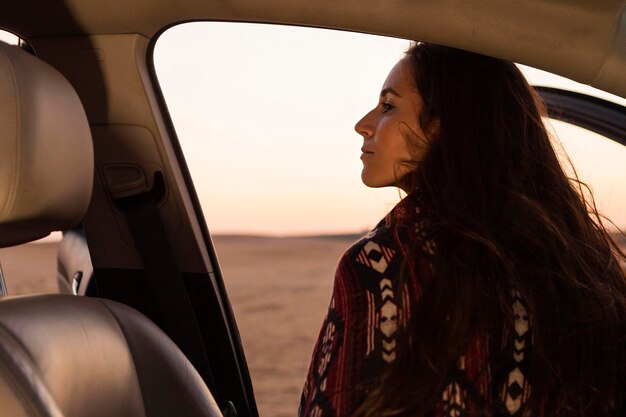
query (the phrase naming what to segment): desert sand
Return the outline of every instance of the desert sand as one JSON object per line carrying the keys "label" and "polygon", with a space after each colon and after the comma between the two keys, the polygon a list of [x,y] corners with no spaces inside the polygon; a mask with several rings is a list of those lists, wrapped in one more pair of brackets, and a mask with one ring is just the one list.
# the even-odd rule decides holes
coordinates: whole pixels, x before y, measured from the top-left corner
{"label": "desert sand", "polygon": [[[251,375],[260,417],[291,417],[296,415],[300,393],[306,374],[311,353],[330,299],[335,266],[342,253],[354,240],[348,237],[318,238],[275,238],[232,236],[216,236],[214,241],[228,293],[233,307]],[[0,264],[3,268],[9,294],[57,292],[56,267],[57,244],[45,243],[0,249]]]}
{"label": "desert sand", "polygon": [[349,238],[261,238],[217,237],[214,241],[228,292],[238,324],[254,387],[256,399],[261,417],[280,417],[295,416],[311,353],[329,303],[332,287],[335,267],[341,255],[354,240]]}
{"label": "desert sand", "polygon": [[[296,415],[300,393],[306,374],[311,353],[330,299],[335,267],[340,256],[354,240],[355,236],[333,237],[277,238],[234,236],[216,236],[214,241],[227,289],[238,324],[254,387],[256,399],[261,417],[291,417]],[[9,294],[19,294],[42,292],[56,292],[56,243],[23,245],[19,247],[0,249],[0,263],[3,267]],[[619,242],[626,247],[626,237]]]}

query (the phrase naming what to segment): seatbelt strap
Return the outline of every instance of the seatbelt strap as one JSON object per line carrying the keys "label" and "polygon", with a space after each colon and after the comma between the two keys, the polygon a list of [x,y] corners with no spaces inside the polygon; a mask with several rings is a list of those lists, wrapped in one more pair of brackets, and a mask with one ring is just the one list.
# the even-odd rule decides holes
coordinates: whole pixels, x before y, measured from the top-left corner
{"label": "seatbelt strap", "polygon": [[142,261],[163,322],[164,330],[189,359],[201,376],[215,397],[217,392],[198,323],[193,310],[183,278],[179,270],[172,250],[166,235],[157,204],[164,192],[164,179],[159,171],[155,176],[153,188],[146,192],[117,199],[118,206],[123,210],[138,252]]}

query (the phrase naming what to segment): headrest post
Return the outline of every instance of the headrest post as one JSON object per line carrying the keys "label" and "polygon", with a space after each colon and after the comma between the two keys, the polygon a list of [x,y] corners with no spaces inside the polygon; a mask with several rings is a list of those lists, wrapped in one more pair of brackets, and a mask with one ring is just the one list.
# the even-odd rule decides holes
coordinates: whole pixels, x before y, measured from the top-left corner
{"label": "headrest post", "polygon": [[6,286],[3,272],[1,262],[0,265],[0,296],[4,296],[8,294]]}

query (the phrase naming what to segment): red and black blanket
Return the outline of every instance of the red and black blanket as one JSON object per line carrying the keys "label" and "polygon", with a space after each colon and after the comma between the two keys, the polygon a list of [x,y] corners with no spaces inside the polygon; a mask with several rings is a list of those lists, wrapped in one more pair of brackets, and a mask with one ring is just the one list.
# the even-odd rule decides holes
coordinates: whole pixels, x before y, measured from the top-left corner
{"label": "red and black blanket", "polygon": [[[362,387],[370,386],[395,359],[399,338],[419,300],[422,287],[432,277],[431,260],[436,248],[435,241],[427,235],[418,194],[414,192],[405,197],[375,228],[346,251],[337,267],[330,305],[316,344],[301,399],[299,417],[349,417],[363,401],[367,391]],[[515,346],[504,383],[494,390],[489,370],[487,344],[483,338],[476,338],[458,362],[443,388],[432,415],[444,417],[474,416],[477,394],[481,401],[488,401],[503,412],[499,415],[519,416],[531,390],[525,376],[528,366],[531,335],[528,316],[518,294],[512,294],[513,310],[515,314]]]}

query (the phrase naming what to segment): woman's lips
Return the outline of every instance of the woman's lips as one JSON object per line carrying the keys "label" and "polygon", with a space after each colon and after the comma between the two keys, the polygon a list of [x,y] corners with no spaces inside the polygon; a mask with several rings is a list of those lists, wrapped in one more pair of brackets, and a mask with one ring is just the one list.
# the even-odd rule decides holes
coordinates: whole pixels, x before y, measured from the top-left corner
{"label": "woman's lips", "polygon": [[374,154],[374,153],[363,148],[361,149],[362,153],[362,154],[360,158],[363,159]]}

